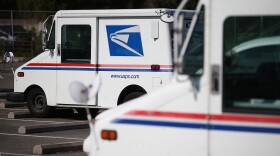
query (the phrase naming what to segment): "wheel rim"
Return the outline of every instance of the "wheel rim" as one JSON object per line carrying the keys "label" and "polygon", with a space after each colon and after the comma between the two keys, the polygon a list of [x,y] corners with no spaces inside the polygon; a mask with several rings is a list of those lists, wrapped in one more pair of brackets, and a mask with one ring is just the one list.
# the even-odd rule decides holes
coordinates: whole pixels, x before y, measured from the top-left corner
{"label": "wheel rim", "polygon": [[46,99],[44,95],[37,95],[34,99],[33,103],[33,107],[36,111],[40,111],[44,110],[44,109],[46,105]]}

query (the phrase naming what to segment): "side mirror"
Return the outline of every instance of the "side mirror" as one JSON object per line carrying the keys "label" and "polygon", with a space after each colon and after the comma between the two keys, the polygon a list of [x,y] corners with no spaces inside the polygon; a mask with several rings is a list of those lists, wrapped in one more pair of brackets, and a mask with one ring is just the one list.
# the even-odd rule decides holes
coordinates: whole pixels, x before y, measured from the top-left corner
{"label": "side mirror", "polygon": [[47,42],[48,34],[49,33],[47,28],[50,23],[49,22],[53,21],[53,19],[54,15],[49,15],[51,16],[48,16],[42,24],[42,32],[41,30],[42,36],[42,47],[44,51],[46,47],[47,46]]}
{"label": "side mirror", "polygon": [[238,60],[239,56],[238,53],[233,50],[230,50],[226,52],[225,55],[225,65],[230,68],[232,68],[236,67],[237,63],[238,65]]}
{"label": "side mirror", "polygon": [[177,39],[178,43],[177,43],[179,47],[179,49],[180,49],[182,45],[183,35],[184,27],[184,23],[183,25],[184,21],[184,16],[183,15],[179,15],[178,21],[178,25],[177,30],[179,31],[178,36],[178,41]]}
{"label": "side mirror", "polygon": [[71,96],[74,100],[75,101],[79,103],[86,103],[91,99],[95,97],[95,96],[98,92],[100,88],[101,84],[101,79],[99,75],[96,75],[96,76],[92,83],[87,87],[83,84],[80,82],[76,81],[70,84],[69,91],[70,89],[70,94]]}
{"label": "side mirror", "polygon": [[167,23],[171,23],[174,22],[174,16],[168,14],[164,14],[161,16],[161,20]]}
{"label": "side mirror", "polygon": [[43,27],[43,29],[41,33],[42,33],[42,47],[43,51],[44,51],[46,47],[46,43],[47,31],[46,27]]}
{"label": "side mirror", "polygon": [[7,63],[12,63],[14,58],[14,54],[11,52],[5,52],[4,55],[4,62]]}

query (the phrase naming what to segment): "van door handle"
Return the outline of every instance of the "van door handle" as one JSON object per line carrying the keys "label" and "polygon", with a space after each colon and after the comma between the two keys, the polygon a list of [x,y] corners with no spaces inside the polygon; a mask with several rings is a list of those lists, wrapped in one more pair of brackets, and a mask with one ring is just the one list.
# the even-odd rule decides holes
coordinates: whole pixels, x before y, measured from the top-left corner
{"label": "van door handle", "polygon": [[212,67],[211,82],[211,90],[212,94],[219,94],[220,87],[219,82],[220,84],[220,69],[219,65],[212,65],[211,69]]}
{"label": "van door handle", "polygon": [[61,52],[61,45],[59,44],[57,44],[57,56],[60,56]]}

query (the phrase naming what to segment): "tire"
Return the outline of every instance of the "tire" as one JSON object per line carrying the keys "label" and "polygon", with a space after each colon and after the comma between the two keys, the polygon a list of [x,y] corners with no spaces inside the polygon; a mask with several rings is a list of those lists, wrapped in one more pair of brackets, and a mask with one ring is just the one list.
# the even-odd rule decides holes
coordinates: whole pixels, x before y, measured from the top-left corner
{"label": "tire", "polygon": [[45,94],[42,89],[38,88],[35,88],[31,90],[27,96],[27,106],[31,114],[35,117],[46,117],[50,115],[53,109],[53,108],[47,105],[47,100]]}
{"label": "tire", "polygon": [[119,104],[121,104],[131,100],[139,97],[145,94],[146,93],[140,92],[131,92],[127,94],[123,99],[122,103]]}
{"label": "tire", "polygon": [[[77,112],[82,116],[86,116],[86,109],[84,108],[76,108]],[[91,108],[90,110],[89,108],[92,117],[94,117],[98,114],[99,110],[100,109],[95,109]]]}

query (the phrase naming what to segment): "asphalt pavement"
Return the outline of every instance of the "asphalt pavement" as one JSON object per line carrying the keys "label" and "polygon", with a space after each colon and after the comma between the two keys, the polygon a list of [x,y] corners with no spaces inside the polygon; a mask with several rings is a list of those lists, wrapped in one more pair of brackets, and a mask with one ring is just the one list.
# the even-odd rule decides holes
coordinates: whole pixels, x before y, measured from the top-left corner
{"label": "asphalt pavement", "polygon": [[[0,156],[9,155],[19,155],[23,156],[38,155],[64,156],[69,155],[85,156],[86,155],[82,150],[82,145],[84,140],[89,134],[89,128],[86,119],[71,109],[61,110],[60,109],[58,113],[54,113],[51,117],[47,118],[33,118],[32,116],[11,118],[9,116],[10,113],[15,113],[21,111],[29,113],[26,107],[16,107],[12,108],[0,108]],[[23,127],[32,131],[30,131],[25,133],[19,132]],[[2,100],[0,103],[6,103]],[[65,129],[65,125],[68,126]]]}

